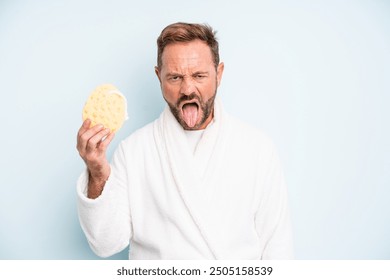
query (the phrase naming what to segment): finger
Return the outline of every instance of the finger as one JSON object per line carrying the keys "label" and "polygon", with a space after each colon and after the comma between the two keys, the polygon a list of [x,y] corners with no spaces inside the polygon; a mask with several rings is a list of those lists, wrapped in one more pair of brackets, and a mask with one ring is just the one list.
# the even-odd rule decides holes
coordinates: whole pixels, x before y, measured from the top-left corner
{"label": "finger", "polygon": [[110,130],[108,129],[103,129],[97,133],[88,140],[87,146],[87,150],[89,150],[96,149],[99,143],[102,141],[103,137],[104,137],[108,134]]}
{"label": "finger", "polygon": [[83,154],[88,151],[88,143],[91,138],[95,135],[103,130],[105,130],[104,129],[103,125],[97,125],[89,129],[83,134],[78,138],[77,149],[78,147],[79,152],[81,152]]}
{"label": "finger", "polygon": [[78,132],[78,136],[80,136],[86,132],[90,127],[91,123],[91,120],[87,118],[83,123]]}
{"label": "finger", "polygon": [[104,129],[103,125],[99,124],[97,125],[96,125],[91,128],[90,128],[83,133],[80,137],[81,142],[85,145],[88,143],[89,139],[93,137],[95,135],[103,130],[105,130]]}
{"label": "finger", "polygon": [[115,135],[115,134],[116,133],[113,132],[109,133],[107,137],[103,140],[101,142],[99,145],[99,149],[102,151],[105,151],[107,147],[111,142]]}
{"label": "finger", "polygon": [[81,136],[89,129],[91,122],[89,119],[86,119],[83,123],[78,132],[77,137],[77,143],[76,147],[80,154],[80,155],[84,153],[85,147],[85,141],[82,140]]}

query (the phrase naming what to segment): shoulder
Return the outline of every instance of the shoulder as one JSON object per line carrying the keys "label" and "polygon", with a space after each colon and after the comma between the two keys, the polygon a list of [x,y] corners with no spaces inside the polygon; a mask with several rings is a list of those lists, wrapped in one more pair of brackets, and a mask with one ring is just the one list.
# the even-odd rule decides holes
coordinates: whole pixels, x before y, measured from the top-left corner
{"label": "shoulder", "polygon": [[229,114],[228,117],[230,136],[236,139],[244,145],[252,146],[259,148],[269,149],[273,150],[275,147],[273,142],[270,136],[266,132],[261,129],[243,121]]}
{"label": "shoulder", "polygon": [[281,170],[281,165],[278,148],[277,148],[272,139],[266,132],[252,125],[242,121],[234,117],[229,117],[231,136],[235,138],[235,143],[231,145],[232,149],[238,148],[239,152],[247,156],[246,158],[255,160],[256,164],[256,172],[258,172],[258,176],[263,177],[272,172],[277,172],[274,170]]}
{"label": "shoulder", "polygon": [[137,146],[141,145],[143,146],[149,142],[153,140],[153,123],[155,122],[152,122],[136,130],[123,140],[122,140],[120,146],[121,144],[122,148],[127,148],[133,146]]}

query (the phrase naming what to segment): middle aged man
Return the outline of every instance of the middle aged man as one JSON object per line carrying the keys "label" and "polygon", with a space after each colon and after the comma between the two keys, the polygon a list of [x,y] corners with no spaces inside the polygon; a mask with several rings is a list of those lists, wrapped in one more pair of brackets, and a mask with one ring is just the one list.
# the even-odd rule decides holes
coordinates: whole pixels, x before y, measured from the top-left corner
{"label": "middle aged man", "polygon": [[[208,25],[177,23],[165,27],[158,39],[158,64],[155,69],[167,107],[158,119],[133,133],[120,144],[115,153],[111,165],[106,158],[106,149],[113,136],[100,126],[89,128],[90,122],[85,121],[79,131],[77,148],[87,167],[78,182],[79,213],[81,225],[94,252],[104,258],[122,250],[130,243],[129,259],[292,259],[292,241],[286,189],[280,164],[273,144],[263,133],[237,120],[226,113],[216,95],[223,74],[224,64],[219,62],[218,43],[212,30]],[[240,96],[246,93],[236,93]]]}

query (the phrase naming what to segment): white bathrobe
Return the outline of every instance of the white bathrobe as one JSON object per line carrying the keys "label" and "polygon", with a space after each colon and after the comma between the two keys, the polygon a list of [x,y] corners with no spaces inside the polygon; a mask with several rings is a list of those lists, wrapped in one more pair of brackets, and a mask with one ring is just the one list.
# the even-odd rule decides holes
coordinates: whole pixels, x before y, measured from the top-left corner
{"label": "white bathrobe", "polygon": [[121,251],[130,243],[129,259],[292,259],[292,237],[287,198],[287,193],[279,160],[272,142],[261,132],[227,115],[216,98],[213,122],[206,128],[194,152],[190,148],[185,132],[167,107],[158,119],[135,132],[121,143],[115,153],[111,165],[111,174],[100,197],[94,200],[87,198],[85,194],[88,181],[87,171],[81,175],[78,182],[78,205],[80,222],[92,250],[99,256],[106,257]]}

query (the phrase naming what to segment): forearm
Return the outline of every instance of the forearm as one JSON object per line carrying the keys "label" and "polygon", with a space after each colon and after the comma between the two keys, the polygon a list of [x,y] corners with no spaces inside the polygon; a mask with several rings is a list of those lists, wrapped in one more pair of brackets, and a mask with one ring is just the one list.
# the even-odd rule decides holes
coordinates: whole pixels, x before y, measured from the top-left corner
{"label": "forearm", "polygon": [[87,193],[87,197],[91,199],[95,199],[100,196],[110,175],[110,166],[108,165],[105,169],[99,172],[91,173],[90,169],[88,172],[89,177],[88,184]]}
{"label": "forearm", "polygon": [[84,171],[78,181],[77,191],[78,195],[78,210],[80,223],[83,230],[91,247],[96,254],[102,257],[106,257],[116,253],[126,247],[131,237],[130,222],[129,205],[127,204],[128,198],[126,190],[115,177],[115,171],[113,168],[109,179],[105,184],[104,189],[99,197],[95,199],[90,199],[86,197],[89,177],[88,171]]}

